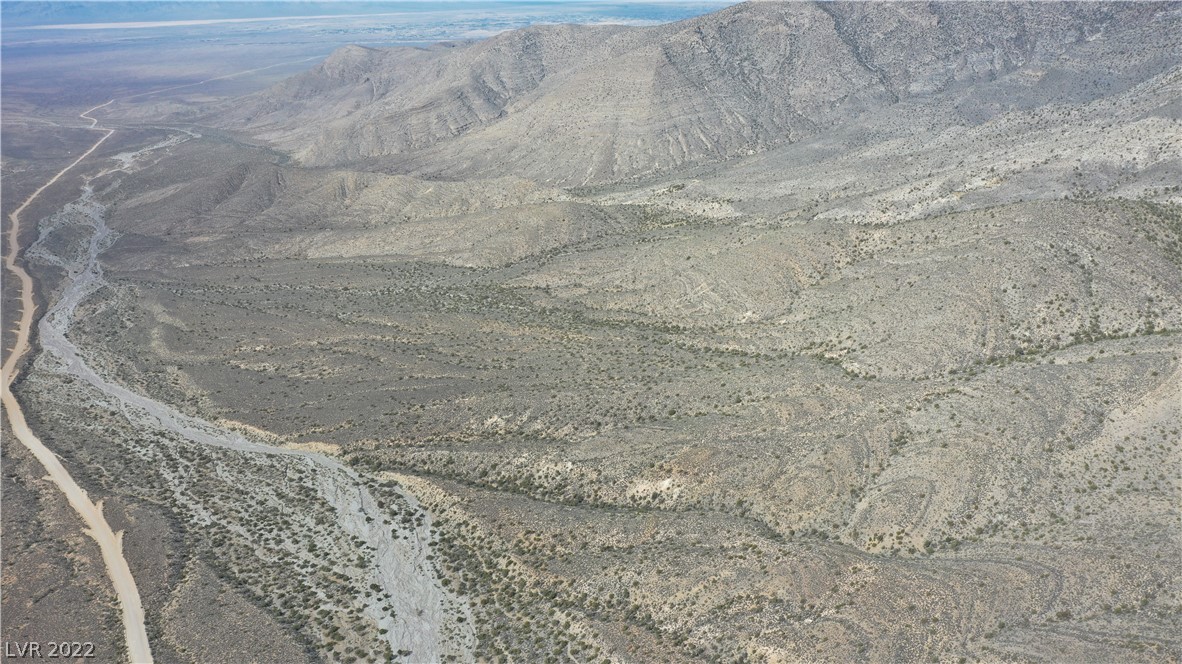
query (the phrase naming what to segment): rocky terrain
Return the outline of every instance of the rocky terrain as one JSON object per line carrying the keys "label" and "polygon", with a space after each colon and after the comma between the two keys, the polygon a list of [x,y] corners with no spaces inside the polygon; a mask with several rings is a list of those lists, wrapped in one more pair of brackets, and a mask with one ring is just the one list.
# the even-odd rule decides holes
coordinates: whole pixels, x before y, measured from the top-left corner
{"label": "rocky terrain", "polygon": [[642,30],[615,27],[539,26],[468,44],[448,43],[425,49],[342,48],[314,69],[231,105],[216,120],[279,146],[308,166],[363,164],[370,169],[452,178],[511,174],[564,185],[587,185],[660,174],[672,168],[742,156],[820,134],[908,101],[920,107],[906,116],[904,131],[936,126],[973,125],[1006,112],[1059,102],[1076,106],[1122,90],[1176,65],[1176,43],[1167,27],[1178,20],[1172,5],[1143,3],[1007,3],[1003,6],[906,3],[768,3],[745,4],[695,19]]}
{"label": "rocky terrain", "polygon": [[[302,453],[357,476],[395,536],[423,542],[422,578],[438,577],[448,632],[438,658],[485,661],[1175,661],[1182,658],[1182,188],[1182,8],[1176,3],[755,3],[660,27],[538,26],[474,42],[394,49],[343,48],[307,72],[247,96],[137,128],[133,159],[109,153],[90,193],[41,225],[27,259],[52,302],[66,295],[98,227],[112,230],[98,257],[105,283],[77,302],[68,336],[95,380],[39,357],[17,388],[34,426],[101,491],[158,523],[182,562],[142,583],[161,660],[216,661],[197,638],[233,615],[288,657],[332,661],[423,661],[393,642],[379,611],[390,589],[369,585],[369,550]],[[176,422],[203,422],[247,447],[195,445],[202,433],[164,434],[127,393],[149,397]],[[283,453],[245,454],[267,444]]]}

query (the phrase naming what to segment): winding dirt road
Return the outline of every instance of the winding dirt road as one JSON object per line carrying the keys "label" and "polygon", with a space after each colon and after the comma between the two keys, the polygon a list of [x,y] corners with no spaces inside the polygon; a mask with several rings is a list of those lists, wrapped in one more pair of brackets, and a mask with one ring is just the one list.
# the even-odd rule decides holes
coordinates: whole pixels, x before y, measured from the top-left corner
{"label": "winding dirt road", "polygon": [[3,364],[0,385],[0,400],[15,436],[39,461],[85,524],[85,532],[96,541],[120,604],[129,658],[133,664],[147,664],[153,661],[145,626],[143,609],[136,584],[122,550],[122,532],[114,532],[103,515],[101,502],[92,502],[85,491],[78,485],[53,452],[47,448],[28,426],[22,411],[10,388],[16,374],[16,367],[29,348],[29,336],[36,309],[31,276],[17,263],[21,215],[42,193],[89,156],[113,134],[115,130],[99,128],[97,119],[89,114],[113,102],[109,101],[83,112],[79,117],[90,122],[90,129],[103,132],[102,136],[86,151],[36,190],[10,214],[9,243],[4,258],[5,268],[20,281],[21,312],[15,342]]}

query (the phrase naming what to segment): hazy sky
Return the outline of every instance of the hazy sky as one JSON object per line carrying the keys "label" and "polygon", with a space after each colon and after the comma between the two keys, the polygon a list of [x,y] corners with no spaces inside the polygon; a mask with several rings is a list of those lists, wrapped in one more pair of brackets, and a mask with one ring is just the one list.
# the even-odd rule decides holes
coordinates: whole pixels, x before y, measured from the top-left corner
{"label": "hazy sky", "polygon": [[124,30],[154,28],[180,28],[198,25],[246,26],[280,22],[339,23],[364,18],[377,27],[406,30],[436,38],[453,38],[472,30],[499,30],[541,22],[616,23],[650,24],[677,20],[716,10],[731,3],[726,1],[688,2],[661,0],[647,2],[494,0],[441,2],[424,0],[404,0],[396,2],[356,2],[351,0],[259,2],[254,0],[223,2],[170,2],[107,0],[96,0],[88,2],[2,2],[5,31],[29,28],[39,30]]}
{"label": "hazy sky", "polygon": [[[245,69],[266,68],[259,76],[286,77],[347,43],[371,46],[423,45],[444,41],[478,39],[534,24],[559,23],[650,25],[684,19],[717,10],[734,2],[670,1],[628,2],[495,0],[447,2],[404,0],[396,2],[358,2],[350,0],[263,2],[252,0],[224,2],[175,2],[104,0],[85,2],[2,1],[1,97],[18,93],[43,105],[75,97],[81,105],[115,92],[126,95],[146,88],[171,88]],[[258,77],[233,79],[245,90],[249,85],[266,83]]]}

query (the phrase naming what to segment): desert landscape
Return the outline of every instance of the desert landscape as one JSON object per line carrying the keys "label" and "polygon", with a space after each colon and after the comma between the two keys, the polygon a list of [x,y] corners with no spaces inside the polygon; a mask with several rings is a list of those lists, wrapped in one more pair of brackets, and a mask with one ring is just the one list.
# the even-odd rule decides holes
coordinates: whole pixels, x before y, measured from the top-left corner
{"label": "desert landscape", "polygon": [[[34,76],[59,60],[6,60],[3,137],[5,420],[3,452],[3,637],[6,642],[89,641],[101,662],[849,662],[1168,662],[1182,660],[1182,98],[1182,6],[1177,3],[755,2],[633,19],[541,21],[479,37],[380,47],[282,39],[241,44],[169,81],[130,68],[112,93],[97,79],[64,92]],[[86,494],[118,543],[107,547],[21,432],[22,423]],[[134,578],[134,595],[113,584],[112,551]]]}

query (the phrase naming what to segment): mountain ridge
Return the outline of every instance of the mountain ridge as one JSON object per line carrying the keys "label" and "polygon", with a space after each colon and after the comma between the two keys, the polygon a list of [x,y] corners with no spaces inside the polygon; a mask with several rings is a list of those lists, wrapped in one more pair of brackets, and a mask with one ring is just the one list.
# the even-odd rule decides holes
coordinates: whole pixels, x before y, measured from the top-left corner
{"label": "mountain ridge", "polygon": [[[310,71],[236,102],[214,116],[217,124],[268,142],[309,166],[348,166],[446,179],[510,174],[560,185],[603,184],[748,155],[841,125],[905,99],[937,98],[955,88],[995,85],[1023,69],[1036,80],[1051,74],[1071,79],[1064,89],[1079,88],[1084,80],[1106,77],[1127,86],[1170,66],[1158,48],[1136,54],[1133,47],[1178,21],[1177,3],[1125,6],[1078,3],[1012,3],[1000,8],[932,3],[743,3],[715,13],[655,27],[538,25],[470,43],[442,43],[423,49],[343,47]],[[1097,50],[1096,44],[1127,54],[1120,68],[1098,73],[1078,56]],[[973,124],[989,117],[980,108],[966,107],[948,121]],[[1047,103],[1035,93],[1027,104]]]}

